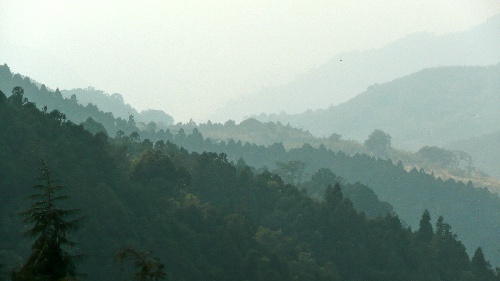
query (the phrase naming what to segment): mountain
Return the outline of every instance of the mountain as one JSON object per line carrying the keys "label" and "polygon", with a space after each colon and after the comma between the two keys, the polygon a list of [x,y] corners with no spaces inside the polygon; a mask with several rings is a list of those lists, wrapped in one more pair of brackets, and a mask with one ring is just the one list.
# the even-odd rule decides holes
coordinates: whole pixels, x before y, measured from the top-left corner
{"label": "mountain", "polygon": [[497,178],[500,178],[500,162],[497,160],[500,159],[500,131],[496,131],[496,132],[475,137],[463,140],[459,140],[451,142],[445,145],[446,148],[465,151],[474,159],[475,166],[481,170]]}
{"label": "mountain", "polygon": [[442,146],[449,142],[489,133],[496,131],[500,126],[500,112],[498,108],[500,101],[500,64],[493,66],[446,67],[430,68],[386,83],[372,85],[364,92],[345,103],[323,110],[310,111],[301,114],[291,115],[284,114],[276,115],[260,115],[256,117],[262,121],[277,120],[305,129],[316,135],[329,135],[334,132],[348,139],[365,140],[374,129],[381,129],[391,135],[393,145],[400,148],[416,150],[425,145]]}
{"label": "mountain", "polygon": [[[208,153],[190,153],[170,143],[159,143],[153,149],[142,143],[121,138],[115,146],[102,134],[93,135],[58,114],[39,111],[33,103],[26,100],[19,88],[9,98],[0,92],[0,247],[2,268],[19,272],[22,264],[30,264],[37,270],[37,263],[47,264],[46,248],[56,250],[48,253],[60,253],[57,246],[64,242],[56,239],[41,245],[21,234],[29,225],[23,226],[21,212],[47,202],[59,209],[61,200],[66,199],[64,208],[80,208],[84,217],[80,229],[51,229],[53,218],[34,217],[37,226],[48,230],[42,235],[52,237],[52,231],[67,231],[71,235],[63,237],[78,243],[66,249],[71,254],[86,254],[84,261],[77,264],[77,272],[86,274],[86,280],[123,280],[135,273],[135,269],[148,270],[150,264],[118,265],[114,257],[122,247],[139,249],[139,258],[146,256],[157,258],[151,261],[165,272],[168,280],[319,280],[479,280],[496,281],[500,275],[489,268],[481,249],[477,249],[471,260],[464,247],[451,230],[451,226],[441,218],[433,229],[430,213],[422,212],[419,230],[413,231],[392,215],[370,219],[354,210],[351,201],[344,198],[339,185],[326,188],[323,201],[312,200],[294,186],[283,182],[280,177],[264,170],[259,172],[245,165],[237,166],[229,162],[224,154]],[[50,170],[51,179],[61,180],[53,190],[62,190],[66,196],[48,197],[27,196],[35,192],[31,186],[38,175],[39,159],[44,159]],[[52,184],[46,173],[40,179],[47,179],[46,185]],[[28,280],[39,276],[28,271]],[[41,200],[33,205],[30,199]],[[50,274],[50,267],[41,270]],[[56,226],[66,225],[57,220]]]}
{"label": "mountain", "polygon": [[169,125],[173,124],[173,117],[160,110],[154,110],[150,109],[139,112],[130,105],[126,103],[121,95],[116,93],[111,95],[95,89],[91,87],[84,89],[62,90],[64,91],[48,89],[44,84],[36,82],[29,77],[18,74],[12,73],[7,64],[0,65],[0,90],[10,95],[13,88],[19,86],[23,88],[25,97],[36,104],[37,108],[47,111],[57,110],[65,115],[65,117],[75,123],[79,124],[84,122],[91,123],[94,121],[101,123],[107,134],[114,136],[119,131],[127,134],[140,131],[140,128],[145,129],[166,129]]}
{"label": "mountain", "polygon": [[[35,114],[35,105],[24,101],[18,94],[10,95],[7,101],[23,109],[17,111],[5,105],[0,125],[4,137],[0,139],[1,159],[7,159],[0,168],[4,173],[0,175],[0,186],[11,186],[22,179],[23,186],[28,186],[29,175],[23,173],[36,169],[33,160],[44,156],[62,173],[63,181],[71,186],[89,186],[103,188],[106,193],[119,194],[123,191],[132,192],[131,201],[138,204],[140,221],[146,215],[139,209],[157,199],[159,206],[164,206],[165,197],[155,194],[145,195],[153,191],[147,187],[154,184],[160,191],[171,192],[169,185],[164,186],[162,181],[154,177],[164,169],[168,168],[167,179],[183,174],[187,171],[196,178],[196,183],[178,191],[187,196],[190,192],[197,195],[203,194],[206,202],[232,204],[229,198],[240,191],[239,186],[248,179],[245,171],[241,179],[227,178],[223,171],[232,174],[231,161],[240,169],[246,167],[245,162],[256,169],[249,168],[253,175],[265,173],[263,181],[272,186],[273,192],[282,192],[288,177],[286,173],[280,173],[283,179],[266,171],[275,170],[278,162],[287,163],[301,161],[307,164],[303,174],[303,180],[307,180],[307,175],[313,175],[316,179],[313,185],[292,178],[291,184],[298,184],[304,194],[308,193],[317,198],[326,190],[325,182],[333,184],[347,182],[342,189],[355,208],[363,211],[370,217],[386,213],[393,208],[397,215],[415,230],[422,212],[427,209],[436,216],[444,215],[453,225],[458,236],[470,250],[482,245],[485,254],[496,265],[500,263],[495,254],[500,241],[497,234],[500,226],[497,219],[500,212],[500,198],[484,189],[477,188],[472,184],[440,179],[422,170],[406,171],[402,164],[358,154],[351,156],[341,152],[336,153],[321,146],[314,148],[308,144],[287,151],[280,142],[267,146],[233,141],[215,141],[205,139],[197,130],[188,135],[181,127],[174,136],[169,130],[140,130],[121,119],[113,119],[113,114],[104,114],[95,105],[83,107],[73,98],[66,99],[58,92],[38,89],[29,78],[11,74],[6,68],[0,68],[0,81],[7,81],[9,85],[0,84],[0,88],[18,85],[26,86],[25,92],[35,99],[39,109],[48,100],[68,111],[68,116],[91,113],[95,116],[105,115],[113,125],[120,120],[135,130],[130,135],[118,134],[112,142],[117,146],[107,146],[106,135],[98,133],[100,124],[87,119],[81,127],[66,121],[61,112],[44,110],[43,114]],[[218,124],[206,125],[214,129],[243,135],[247,130],[263,130],[276,131],[274,137],[282,137],[288,134],[310,137],[308,133],[280,125],[262,124],[254,119],[239,125],[229,122],[221,128]],[[178,164],[173,166],[159,155],[144,152],[149,150],[159,150]],[[317,171],[327,168],[337,176],[316,177]],[[36,126],[44,120],[61,125],[63,130],[54,125],[46,128]],[[273,207],[280,202],[267,202],[266,207],[284,215],[286,211]],[[278,221],[269,211],[261,211],[270,224]],[[253,191],[242,196],[253,203],[256,196]],[[80,135],[81,140],[73,136],[59,135],[59,130]],[[137,203],[136,196],[153,196],[144,201]],[[92,128],[95,135],[83,131],[83,128]],[[118,248],[120,243],[113,240],[108,242]],[[213,172],[221,162],[222,172]],[[112,206],[121,206],[129,203],[115,202]],[[152,209],[151,213],[155,219],[159,211]],[[92,188],[88,198],[99,191]],[[267,187],[259,187],[258,191],[267,192]],[[278,187],[270,177],[276,177]],[[98,250],[104,245],[92,245]],[[34,114],[23,117],[22,112]],[[172,142],[183,147],[179,150]],[[136,177],[141,179],[140,184],[135,181]],[[121,227],[128,230],[134,226]],[[101,228],[93,223],[92,228]],[[188,151],[195,151],[188,157]],[[86,178],[83,184],[79,178]]]}
{"label": "mountain", "polygon": [[[495,266],[500,265],[500,258],[497,254],[500,243],[500,222],[497,218],[500,214],[500,197],[477,184],[470,181],[466,183],[449,178],[441,178],[426,170],[413,168],[409,170],[405,168],[401,162],[394,163],[390,160],[372,157],[365,154],[346,155],[342,152],[334,152],[323,147],[315,148],[305,143],[301,148],[286,150],[282,144],[278,143],[268,146],[257,145],[234,140],[215,142],[205,138],[195,129],[192,134],[188,134],[181,130],[172,138],[176,144],[190,151],[202,152],[207,151],[226,154],[228,159],[236,163],[242,162],[258,169],[270,169],[277,172],[286,180],[292,170],[287,173],[280,172],[278,163],[290,164],[301,163],[303,168],[295,170],[296,183],[314,176],[320,169],[327,169],[350,183],[359,183],[369,187],[381,201],[389,203],[400,218],[414,229],[418,228],[417,220],[425,208],[433,214],[442,215],[454,226],[454,230],[466,246],[471,249],[481,245],[487,256]],[[317,194],[318,187],[309,190],[307,184],[303,188],[312,195]],[[363,201],[370,197],[365,195]]]}
{"label": "mountain", "polygon": [[173,117],[160,110],[149,109],[144,111],[139,112],[134,108],[130,104],[126,103],[122,95],[117,93],[110,95],[100,90],[91,87],[83,89],[82,88],[67,90],[62,90],[61,93],[65,98],[69,98],[74,94],[79,104],[85,106],[90,103],[97,106],[101,111],[112,113],[115,117],[119,117],[123,119],[128,119],[129,115],[133,115],[137,122],[141,122],[146,123],[153,122],[164,127],[174,123]]}
{"label": "mountain", "polygon": [[439,35],[424,33],[410,35],[381,48],[342,53],[333,58],[329,62],[298,77],[286,85],[269,88],[234,99],[218,110],[212,117],[211,121],[224,122],[229,119],[240,121],[245,118],[262,112],[267,114],[285,112],[292,114],[300,113],[310,109],[324,109],[330,105],[335,105],[346,101],[365,90],[369,86],[376,83],[384,83],[418,71],[424,68],[455,65],[488,65],[500,63],[500,53],[497,48],[500,44],[500,15],[496,15],[480,25],[465,31],[451,34]]}

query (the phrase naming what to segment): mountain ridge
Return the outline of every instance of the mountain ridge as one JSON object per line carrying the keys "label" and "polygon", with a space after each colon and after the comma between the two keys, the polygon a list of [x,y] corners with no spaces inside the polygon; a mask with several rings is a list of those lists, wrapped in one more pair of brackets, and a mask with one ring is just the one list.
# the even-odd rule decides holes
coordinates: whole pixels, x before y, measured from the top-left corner
{"label": "mountain ridge", "polygon": [[319,67],[301,75],[288,84],[265,89],[242,96],[229,102],[212,115],[212,121],[223,122],[229,119],[240,120],[259,113],[275,113],[286,112],[290,114],[297,114],[310,109],[324,109],[329,105],[335,105],[346,101],[365,90],[369,86],[376,83],[384,83],[429,67],[457,65],[488,65],[500,62],[500,53],[496,50],[500,44],[500,14],[477,26],[465,31],[442,35],[435,35],[427,33],[412,34],[388,44],[384,47],[362,51],[343,52]]}
{"label": "mountain ridge", "polygon": [[292,115],[283,114],[261,115],[255,117],[261,121],[279,121],[307,130],[316,135],[328,135],[332,133],[340,134],[345,138],[352,138],[358,140],[366,139],[369,133],[375,129],[381,129],[391,134],[393,143],[400,148],[415,150],[425,145],[434,145],[441,146],[451,141],[488,133],[492,132],[500,126],[499,122],[500,118],[496,105],[500,104],[500,97],[497,93],[500,89],[500,64],[490,66],[467,66],[461,67],[455,66],[428,68],[404,77],[399,78],[387,83],[371,85],[367,90],[348,101],[333,107]]}

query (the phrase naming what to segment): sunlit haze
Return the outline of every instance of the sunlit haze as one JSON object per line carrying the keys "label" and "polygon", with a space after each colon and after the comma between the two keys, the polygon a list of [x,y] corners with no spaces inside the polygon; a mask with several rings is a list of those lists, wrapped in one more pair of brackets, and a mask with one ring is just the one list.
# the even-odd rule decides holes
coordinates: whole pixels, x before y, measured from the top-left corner
{"label": "sunlit haze", "polygon": [[22,73],[52,88],[67,89],[92,86],[110,93],[121,93],[127,102],[139,109],[161,109],[170,114],[178,121],[204,121],[218,108],[222,106],[230,99],[268,87],[288,82],[296,76],[324,63],[340,52],[379,47],[410,34],[423,31],[441,34],[465,30],[500,12],[499,0],[437,1],[433,0],[415,1],[388,0],[384,1],[122,1],[40,1],[0,0],[0,64],[7,63],[13,72]]}

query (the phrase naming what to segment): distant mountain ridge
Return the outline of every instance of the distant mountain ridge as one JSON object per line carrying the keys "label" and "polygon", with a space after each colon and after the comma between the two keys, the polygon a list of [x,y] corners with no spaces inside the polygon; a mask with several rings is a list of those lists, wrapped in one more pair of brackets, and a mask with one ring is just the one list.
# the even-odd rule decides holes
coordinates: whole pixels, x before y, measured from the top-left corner
{"label": "distant mountain ridge", "polygon": [[128,119],[129,115],[133,115],[139,122],[149,123],[150,122],[161,123],[165,126],[175,123],[173,117],[160,110],[149,109],[140,112],[133,108],[130,104],[126,103],[122,95],[117,93],[110,95],[100,90],[98,90],[92,87],[89,87],[84,89],[80,88],[68,90],[62,90],[61,93],[65,98],[69,98],[73,95],[75,95],[79,103],[84,106],[90,103],[92,103],[105,112],[111,112],[115,117],[119,117],[123,119]]}
{"label": "distant mountain ridge", "polygon": [[330,105],[335,105],[346,101],[365,90],[369,86],[376,83],[384,83],[430,67],[460,65],[488,65],[500,63],[500,53],[497,48],[500,44],[500,14],[491,18],[482,24],[466,31],[438,36],[427,33],[422,33],[410,35],[381,48],[368,50],[360,52],[356,51],[339,54],[325,64],[298,77],[290,83],[283,86],[270,88],[235,99],[217,111],[212,117],[212,121],[221,122],[231,119],[238,121],[250,116],[263,112],[267,114],[285,112],[292,114],[300,113],[310,109],[324,109]]}
{"label": "distant mountain ridge", "polygon": [[401,148],[415,150],[425,145],[433,145],[442,146],[454,140],[464,139],[493,132],[500,128],[500,112],[498,108],[500,101],[500,64],[493,66],[459,67],[443,67],[426,69],[405,77],[397,79],[388,83],[372,85],[368,90],[345,103],[323,110],[309,111],[302,114],[290,115],[285,114],[275,115],[260,115],[256,118],[262,121],[278,121],[305,129],[316,135],[328,135],[332,133],[340,134],[346,139],[364,140],[375,129],[382,129],[391,135],[394,146]]}
{"label": "distant mountain ridge", "polygon": [[80,88],[71,90],[52,90],[48,88],[43,84],[37,82],[29,77],[18,74],[12,73],[7,64],[0,65],[0,90],[10,95],[14,86],[21,86],[24,90],[25,97],[36,104],[39,109],[47,111],[57,110],[65,115],[66,118],[77,124],[86,123],[85,127],[90,130],[91,124],[97,122],[101,124],[107,134],[114,136],[120,130],[126,134],[139,131],[146,128],[151,129],[164,129],[173,124],[173,117],[160,110],[156,110],[150,109],[139,112],[129,104],[126,104],[122,96],[118,94],[109,95],[103,91],[97,90],[91,87],[84,89]]}

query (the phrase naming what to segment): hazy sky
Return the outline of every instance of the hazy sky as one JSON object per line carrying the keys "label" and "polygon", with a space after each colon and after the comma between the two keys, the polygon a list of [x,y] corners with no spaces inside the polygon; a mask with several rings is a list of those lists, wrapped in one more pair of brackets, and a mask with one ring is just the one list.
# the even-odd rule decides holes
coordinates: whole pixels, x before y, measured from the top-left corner
{"label": "hazy sky", "polygon": [[341,51],[360,50],[381,46],[412,33],[426,31],[439,34],[465,30],[500,12],[500,0],[476,0],[444,1],[436,0],[404,1],[400,0],[284,1],[98,1],[0,0],[0,48],[0,63],[7,63],[13,71],[27,75],[53,88],[68,88],[92,86],[110,93],[120,92],[127,102],[139,109],[153,108],[165,110],[178,121],[202,121],[230,98],[263,88],[287,82],[297,75],[326,62]]}

